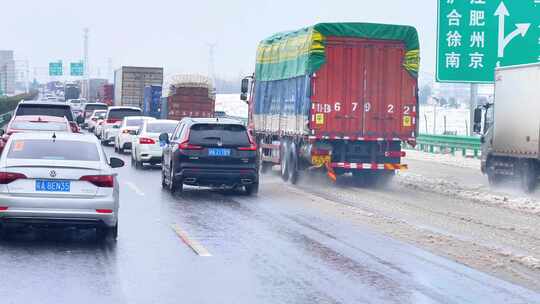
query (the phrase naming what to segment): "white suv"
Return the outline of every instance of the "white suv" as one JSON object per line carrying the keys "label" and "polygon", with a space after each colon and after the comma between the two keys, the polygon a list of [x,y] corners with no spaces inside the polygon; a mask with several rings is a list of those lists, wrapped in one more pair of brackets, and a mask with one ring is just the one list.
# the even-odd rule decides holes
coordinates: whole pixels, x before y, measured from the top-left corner
{"label": "white suv", "polygon": [[118,134],[115,138],[114,146],[115,152],[124,153],[124,149],[131,149],[132,142],[132,138],[136,133],[136,132],[141,126],[145,121],[154,120],[156,119],[152,117],[140,116],[130,116],[124,118],[120,126]]}
{"label": "white suv", "polygon": [[108,107],[107,114],[103,122],[100,127],[100,133],[98,137],[100,138],[102,144],[109,144],[114,142],[115,138],[118,134],[121,122],[125,117],[134,116],[142,116],[142,111],[139,107],[121,106]]}

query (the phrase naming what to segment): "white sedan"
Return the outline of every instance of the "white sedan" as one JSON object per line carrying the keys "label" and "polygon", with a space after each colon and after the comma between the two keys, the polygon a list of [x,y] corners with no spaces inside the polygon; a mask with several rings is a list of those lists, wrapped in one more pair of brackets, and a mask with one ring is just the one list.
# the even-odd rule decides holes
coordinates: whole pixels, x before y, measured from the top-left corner
{"label": "white sedan", "polygon": [[163,154],[163,149],[160,144],[159,139],[160,134],[164,133],[168,133],[170,138],[172,133],[173,133],[179,122],[175,120],[150,120],[144,122],[133,138],[131,146],[132,164],[135,168],[142,168],[144,163],[156,164],[161,163]]}
{"label": "white sedan", "polygon": [[94,132],[95,129],[99,122],[103,120],[104,119],[107,112],[106,110],[95,110],[92,114],[88,120],[87,127],[88,131],[90,132]]}
{"label": "white sedan", "polygon": [[119,189],[117,178],[112,169],[123,166],[123,161],[117,158],[107,159],[99,142],[94,136],[85,134],[44,132],[40,133],[16,133],[11,136],[0,158],[0,222],[2,235],[6,236],[12,226],[67,226],[87,228],[96,228],[98,239],[110,238],[116,239],[118,231]]}
{"label": "white sedan", "polygon": [[127,149],[131,149],[132,139],[136,132],[141,126],[145,121],[156,120],[152,117],[142,116],[130,116],[124,118],[121,123],[119,127],[118,134],[114,140],[114,147],[116,152],[123,153]]}

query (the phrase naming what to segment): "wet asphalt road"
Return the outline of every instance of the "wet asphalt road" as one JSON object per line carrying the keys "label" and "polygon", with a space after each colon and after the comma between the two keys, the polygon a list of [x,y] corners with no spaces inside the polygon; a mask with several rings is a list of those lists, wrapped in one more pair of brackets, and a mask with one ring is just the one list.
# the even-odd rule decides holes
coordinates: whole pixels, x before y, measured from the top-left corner
{"label": "wet asphalt road", "polygon": [[161,189],[159,168],[136,170],[129,165],[129,156],[123,156],[127,166],[118,170],[121,187],[120,229],[118,242],[102,244],[95,242],[93,231],[19,231],[10,240],[0,242],[0,303],[294,303],[540,303],[540,295],[414,247],[373,232],[360,224],[340,215],[344,211],[322,197],[283,183],[275,175],[264,176],[262,189],[258,197],[247,197],[240,193],[187,188],[184,193],[174,196]]}

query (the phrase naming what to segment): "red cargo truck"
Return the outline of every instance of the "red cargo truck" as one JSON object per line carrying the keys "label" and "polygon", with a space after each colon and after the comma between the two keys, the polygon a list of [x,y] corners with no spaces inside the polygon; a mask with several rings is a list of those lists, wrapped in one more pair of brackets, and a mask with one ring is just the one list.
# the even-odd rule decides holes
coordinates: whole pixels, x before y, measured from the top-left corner
{"label": "red cargo truck", "polygon": [[255,76],[242,80],[242,99],[247,100],[249,90],[249,124],[258,140],[262,171],[276,164],[280,165],[282,178],[295,184],[301,170],[316,167],[326,168],[330,177],[335,180],[338,176],[348,173],[366,182],[377,184],[389,181],[396,171],[408,168],[401,160],[405,154],[401,149],[401,142],[407,142],[414,145],[417,130],[419,47],[417,31],[413,27],[405,26],[359,23],[323,23],[296,31],[277,34],[261,42],[258,48]]}
{"label": "red cargo truck", "polygon": [[214,117],[215,101],[215,96],[210,82],[207,78],[200,76],[184,75],[186,76],[177,76],[176,81],[171,85],[167,99],[167,119],[180,120],[185,117],[202,118]]}
{"label": "red cargo truck", "polygon": [[107,104],[108,106],[112,106],[114,98],[114,85],[112,84],[104,84],[99,87],[97,101],[100,102]]}

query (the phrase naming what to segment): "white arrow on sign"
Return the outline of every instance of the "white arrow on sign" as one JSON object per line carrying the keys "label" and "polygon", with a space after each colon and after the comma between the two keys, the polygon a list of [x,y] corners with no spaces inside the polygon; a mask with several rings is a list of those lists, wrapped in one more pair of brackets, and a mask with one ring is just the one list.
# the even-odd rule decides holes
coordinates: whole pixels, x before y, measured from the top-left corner
{"label": "white arrow on sign", "polygon": [[531,25],[530,23],[522,23],[516,24],[516,29],[507,36],[505,38],[505,18],[510,15],[510,14],[504,2],[501,2],[496,11],[494,15],[499,17],[498,53],[498,57],[500,58],[504,57],[504,52],[507,45],[515,38],[520,35],[523,37],[526,35]]}

